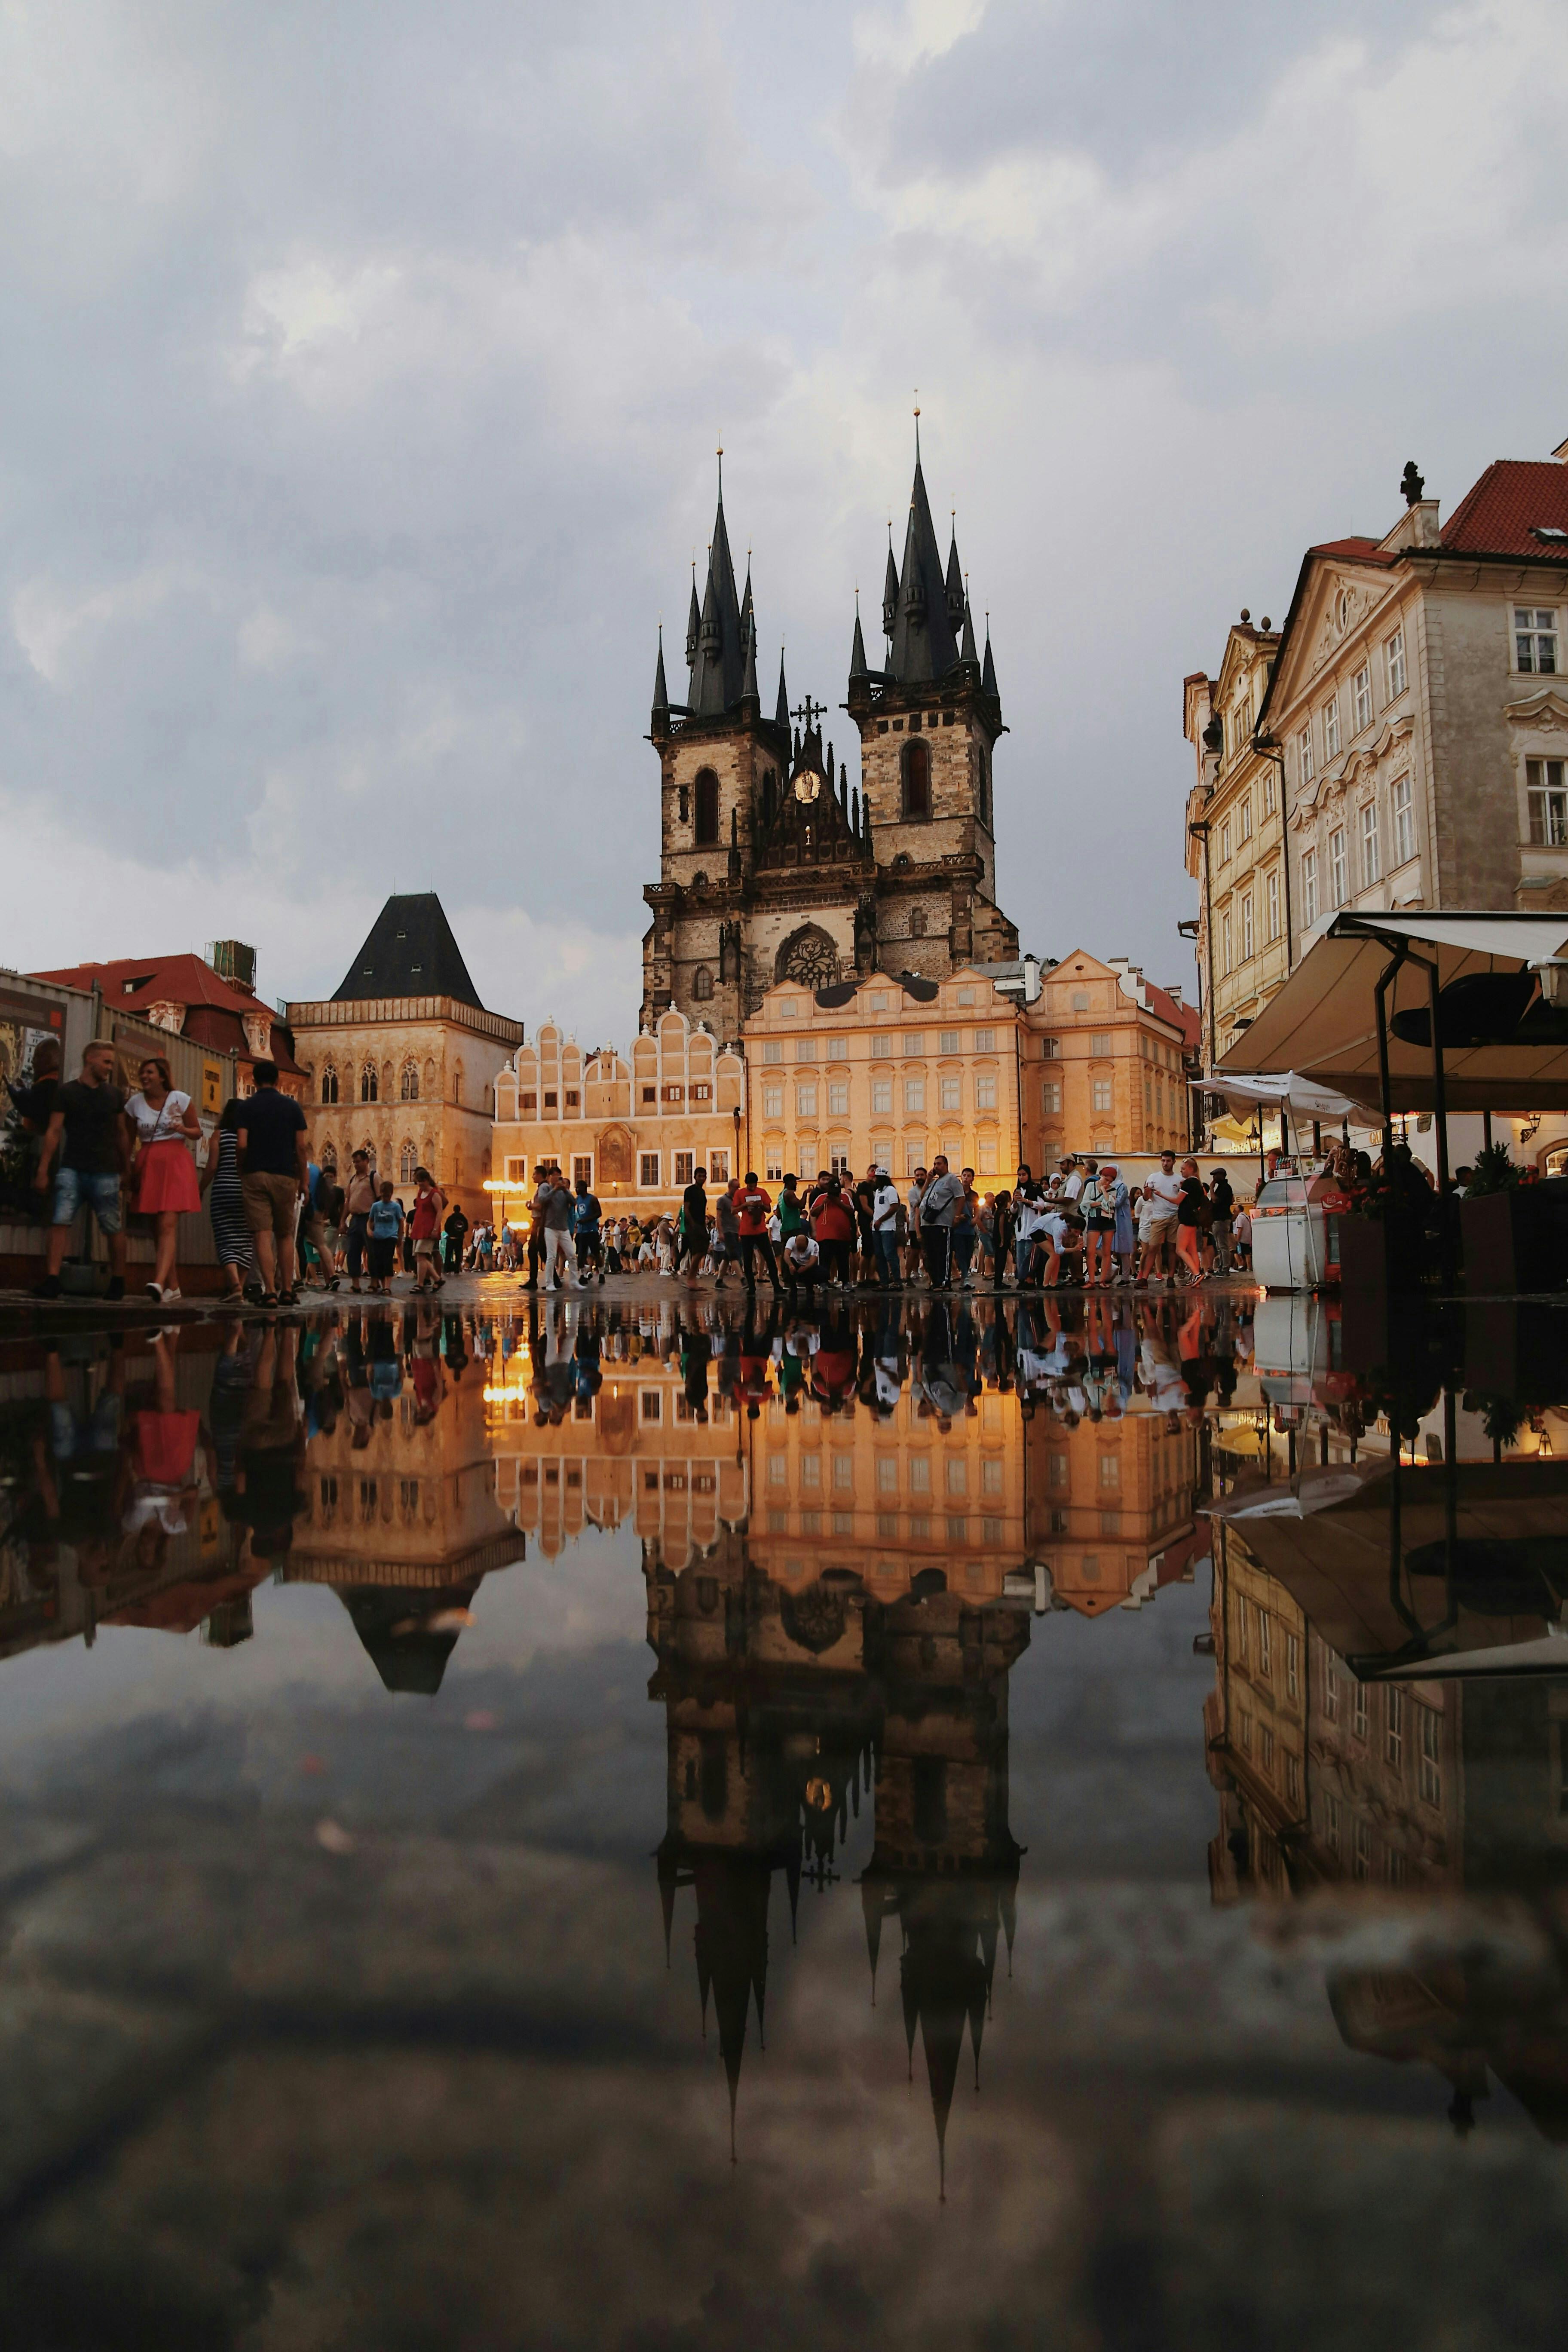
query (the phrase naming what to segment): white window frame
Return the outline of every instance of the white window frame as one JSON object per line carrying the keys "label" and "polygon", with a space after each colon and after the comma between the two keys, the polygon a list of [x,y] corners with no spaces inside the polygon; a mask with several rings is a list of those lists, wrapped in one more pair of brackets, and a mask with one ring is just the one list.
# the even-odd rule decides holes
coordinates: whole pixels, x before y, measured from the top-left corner
{"label": "white window frame", "polygon": [[1279,940],[1280,919],[1279,877],[1279,867],[1271,867],[1266,879],[1267,937],[1270,943]]}
{"label": "white window frame", "polygon": [[914,1116],[923,1117],[925,1113],[925,1082],[923,1076],[906,1076],[904,1082],[904,1113],[906,1117]]}
{"label": "white window frame", "polygon": [[1355,719],[1355,732],[1359,734],[1371,724],[1373,713],[1370,662],[1364,662],[1353,676],[1352,683],[1352,703]]}
{"label": "white window frame", "polygon": [[1062,1087],[1060,1080],[1046,1080],[1042,1087],[1042,1116],[1048,1118],[1060,1117],[1062,1110]]}
{"label": "white window frame", "polygon": [[672,1167],[671,1183],[673,1188],[682,1190],[693,1181],[693,1173],[696,1163],[696,1153],[692,1150],[676,1150],[671,1154]]}
{"label": "white window frame", "polygon": [[1091,1113],[1103,1116],[1114,1110],[1114,1098],[1113,1079],[1106,1076],[1096,1076],[1091,1081]]}
{"label": "white window frame", "polygon": [[1405,691],[1407,682],[1407,668],[1404,633],[1402,625],[1386,640],[1385,659],[1389,695],[1392,700]]}
{"label": "white window frame", "polygon": [[797,1080],[795,1090],[796,1124],[817,1118],[817,1084],[814,1079]]}
{"label": "white window frame", "polygon": [[[644,1191],[657,1191],[662,1189],[660,1181],[662,1156],[658,1150],[638,1150],[638,1189]],[[652,1166],[652,1174],[647,1172],[650,1161]]]}
{"label": "white window frame", "polygon": [[763,1117],[771,1120],[781,1120],[784,1116],[784,1089],[782,1084],[765,1085],[763,1089]]}
{"label": "white window frame", "polygon": [[893,1110],[893,1082],[889,1075],[872,1078],[871,1086],[871,1108],[873,1116],[891,1118]]}
{"label": "white window frame", "polygon": [[1251,839],[1253,829],[1253,818],[1250,793],[1242,794],[1237,810],[1237,841],[1244,844]]}
{"label": "white window frame", "polygon": [[572,1166],[571,1181],[574,1186],[580,1175],[586,1171],[586,1180],[591,1192],[595,1188],[595,1153],[574,1153],[571,1155]]}
{"label": "white window frame", "polygon": [[1380,827],[1376,803],[1374,799],[1363,804],[1360,814],[1359,842],[1363,888],[1371,887],[1382,879]]}
{"label": "white window frame", "polygon": [[1298,739],[1298,749],[1300,781],[1303,787],[1310,784],[1315,776],[1315,763],[1312,728],[1310,720],[1300,731]]}
{"label": "white window frame", "polygon": [[1341,750],[1341,722],[1337,688],[1323,707],[1322,717],[1325,761],[1330,761],[1338,757]]}
{"label": "white window frame", "polygon": [[1250,961],[1255,952],[1255,931],[1254,901],[1249,892],[1241,899],[1241,950],[1243,961]]}
{"label": "white window frame", "polygon": [[1559,675],[1559,645],[1558,616],[1555,609],[1515,605],[1510,610],[1514,672],[1521,675]]}
{"label": "white window frame", "polygon": [[984,1073],[977,1075],[974,1080],[975,1110],[994,1110],[997,1106],[997,1081],[994,1074]]}
{"label": "white window frame", "polygon": [[1568,846],[1568,761],[1560,759],[1531,758],[1526,761],[1526,789],[1527,838],[1531,846],[1559,848]]}
{"label": "white window frame", "polygon": [[1349,896],[1349,865],[1348,844],[1342,823],[1331,830],[1328,845],[1330,884],[1332,894],[1332,905],[1336,909],[1345,905]]}
{"label": "white window frame", "polygon": [[849,1114],[849,1085],[847,1077],[842,1079],[830,1077],[827,1087],[828,1102],[828,1117],[837,1118],[847,1118]]}
{"label": "white window frame", "polygon": [[1413,781],[1411,774],[1407,773],[1394,780],[1392,790],[1394,865],[1396,868],[1409,862],[1416,855]]}
{"label": "white window frame", "polygon": [[944,1114],[962,1112],[963,1107],[962,1079],[956,1076],[943,1075],[939,1078],[940,1111]]}
{"label": "white window frame", "polygon": [[1221,976],[1227,976],[1233,969],[1233,940],[1231,913],[1227,908],[1221,915]]}
{"label": "white window frame", "polygon": [[1317,853],[1315,847],[1304,850],[1301,855],[1300,865],[1302,887],[1302,920],[1305,927],[1310,928],[1318,920],[1318,885]]}
{"label": "white window frame", "polygon": [[780,1064],[783,1060],[783,1041],[779,1039],[768,1039],[763,1042],[763,1060],[765,1064]]}
{"label": "white window frame", "polygon": [[710,1184],[727,1187],[732,1172],[730,1164],[731,1146],[715,1146],[710,1148],[706,1155]]}

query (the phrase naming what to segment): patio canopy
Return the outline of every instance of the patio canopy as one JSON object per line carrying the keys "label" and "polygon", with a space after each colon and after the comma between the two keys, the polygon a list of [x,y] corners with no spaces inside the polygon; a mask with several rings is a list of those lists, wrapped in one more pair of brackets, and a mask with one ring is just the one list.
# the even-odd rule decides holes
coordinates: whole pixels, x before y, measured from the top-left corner
{"label": "patio canopy", "polygon": [[[1337,914],[1327,922],[1291,975],[1214,1069],[1215,1090],[1227,1093],[1233,1078],[1252,1087],[1265,1077],[1309,1081],[1360,1105],[1382,1101],[1376,991],[1392,966],[1395,968],[1385,992],[1390,1111],[1420,1113],[1438,1108],[1430,1024],[1430,966],[1436,966],[1446,1109],[1451,1112],[1531,1112],[1568,1108],[1568,1017],[1539,1003],[1521,1021],[1530,978],[1566,961],[1568,915],[1408,912],[1394,914]],[[1506,977],[1500,979],[1495,1009],[1483,1003],[1487,976],[1523,975],[1510,1008]],[[1497,1031],[1475,1041],[1490,1021]]]}
{"label": "patio canopy", "polygon": [[1335,1121],[1352,1118],[1360,1125],[1376,1125],[1379,1115],[1373,1108],[1342,1094],[1295,1070],[1275,1075],[1234,1076],[1227,1071],[1209,1074],[1205,1086],[1224,1095],[1234,1117],[1244,1123],[1258,1107],[1277,1110],[1283,1108],[1294,1120]]}

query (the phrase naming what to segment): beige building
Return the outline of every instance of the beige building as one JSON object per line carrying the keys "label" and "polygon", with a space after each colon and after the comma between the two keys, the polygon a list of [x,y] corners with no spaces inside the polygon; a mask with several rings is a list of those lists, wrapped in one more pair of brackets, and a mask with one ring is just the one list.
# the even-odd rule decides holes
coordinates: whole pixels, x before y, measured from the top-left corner
{"label": "beige building", "polygon": [[[1257,722],[1261,737],[1279,749],[1285,762],[1289,911],[1297,960],[1321,919],[1340,908],[1555,911],[1568,906],[1568,692],[1562,684],[1568,612],[1568,442],[1548,461],[1494,461],[1444,524],[1413,467],[1405,469],[1405,511],[1386,536],[1335,539],[1306,551]],[[1514,1129],[1520,1153],[1543,1166],[1568,1151],[1568,1118],[1556,1116]]]}
{"label": "beige building", "polygon": [[767,1182],[790,1171],[807,1176],[828,1167],[859,1175],[875,1160],[901,1181],[942,1150],[955,1170],[968,1164],[984,1177],[1012,1179],[1018,1162],[1021,1013],[984,971],[963,965],[943,981],[877,974],[819,991],[788,981],[768,989],[745,1029],[750,1163]]}
{"label": "beige building", "polygon": [[1201,1036],[1205,1066],[1226,1052],[1244,1024],[1254,1019],[1289,971],[1289,882],[1285,863],[1284,802],[1279,753],[1258,744],[1256,726],[1280,639],[1266,620],[1258,629],[1246,613],[1229,632],[1217,678],[1197,673],[1184,681],[1184,728],[1196,757],[1197,777],[1187,805],[1186,869],[1198,883],[1197,961],[1203,992]]}
{"label": "beige building", "polygon": [[1189,1082],[1196,1073],[1197,1014],[1169,992],[1155,986],[1124,958],[1101,961],[1079,949],[1043,971],[1039,995],[1024,1016],[1020,1050],[1025,1160],[1038,1172],[1070,1150],[1101,1156],[1156,1153],[1167,1148],[1185,1151],[1190,1141]]}
{"label": "beige building", "polygon": [[672,1009],[636,1039],[627,1055],[608,1048],[584,1050],[551,1023],[542,1026],[533,1045],[521,1045],[498,1078],[491,1174],[487,1190],[497,1218],[524,1214],[538,1163],[554,1160],[570,1181],[585,1177],[609,1215],[634,1213],[640,1216],[674,1209],[698,1165],[718,1184],[744,1172],[744,1066],[740,1053]]}
{"label": "beige building", "polygon": [[1096,1416],[1033,1409],[1026,1423],[1023,1457],[1026,1481],[1025,1542],[1028,1559],[1047,1569],[1055,1603],[1092,1617],[1114,1607],[1140,1607],[1168,1582],[1193,1580],[1193,1504],[1197,1471],[1197,1435],[1185,1426],[1171,1428],[1169,1415],[1147,1410]]}
{"label": "beige building", "polygon": [[344,1175],[355,1149],[368,1150],[379,1178],[393,1181],[406,1199],[418,1165],[426,1166],[474,1222],[487,1214],[496,1080],[523,1036],[523,1024],[482,1007],[437,895],[428,893],[390,898],[333,999],[289,1003],[288,1013],[298,1059],[304,1072],[313,1152],[322,1165]]}

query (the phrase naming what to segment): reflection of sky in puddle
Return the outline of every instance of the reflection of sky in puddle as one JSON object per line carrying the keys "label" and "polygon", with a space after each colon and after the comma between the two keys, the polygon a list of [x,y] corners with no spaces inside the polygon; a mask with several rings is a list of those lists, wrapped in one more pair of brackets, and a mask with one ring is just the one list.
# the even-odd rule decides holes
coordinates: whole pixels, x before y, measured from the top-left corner
{"label": "reflection of sky in puddle", "polygon": [[[348,1316],[279,1342],[194,1328],[176,1341],[5,1350],[0,1775],[21,1840],[77,1839],[24,1927],[26,1964],[199,2004],[205,1969],[238,1999],[391,2037],[462,2030],[552,2050],[595,2112],[612,2047],[624,2114],[699,2179],[736,2151],[805,2213],[852,2174],[917,2273],[916,2182],[944,2144],[948,2190],[978,2231],[976,2196],[1050,2132],[1093,2137],[1106,2120],[1073,2089],[1108,2069],[1136,2105],[1205,2074],[1245,2098],[1290,2075],[1312,2117],[1345,2109],[1558,2136],[1568,2113],[1568,2009],[1550,1922],[1568,1850],[1568,1675],[1450,1675],[1409,1647],[1412,1604],[1460,1664],[1552,1643],[1563,1591],[1551,1324],[1409,1328],[1358,1366],[1338,1315],[1181,1301],[839,1314],[808,1328],[574,1309],[532,1319]],[[746,2227],[760,2276],[778,2259],[754,2210]],[[906,2105],[912,2068],[924,2114],[924,2159]],[[704,2231],[665,2214],[699,2263]]]}

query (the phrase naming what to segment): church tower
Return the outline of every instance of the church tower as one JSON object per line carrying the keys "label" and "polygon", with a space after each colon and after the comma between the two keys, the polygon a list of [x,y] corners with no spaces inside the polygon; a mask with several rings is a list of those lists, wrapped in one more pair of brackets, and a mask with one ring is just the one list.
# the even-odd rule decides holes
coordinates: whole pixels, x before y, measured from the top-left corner
{"label": "church tower", "polygon": [[938,979],[958,964],[1008,960],[1017,955],[1017,930],[996,906],[996,861],[992,756],[1004,728],[989,633],[980,656],[954,530],[943,567],[921,467],[917,412],[916,455],[901,570],[889,545],[882,612],[887,659],[879,671],[868,664],[860,617],[857,611],[846,709],[860,731],[862,793],[869,812],[878,862],[879,961],[890,971],[905,968]]}
{"label": "church tower", "polygon": [[701,603],[693,577],[686,635],[687,699],[671,700],[660,634],[648,735],[660,763],[660,877],[644,890],[652,919],[644,939],[643,1027],[671,1006],[732,1040],[773,984],[786,978],[815,989],[841,985],[879,971],[940,979],[963,963],[1008,961],[1017,955],[1017,930],[997,908],[991,761],[1003,725],[989,639],[980,658],[955,544],[942,571],[918,448],[901,574],[889,553],[884,614],[886,667],[870,668],[857,615],[847,708],[860,735],[862,787],[855,791],[822,728],[825,707],[808,699],[792,712],[781,662],[774,710],[764,717],[758,680],[758,636],[750,570],[738,593],[721,486]]}

